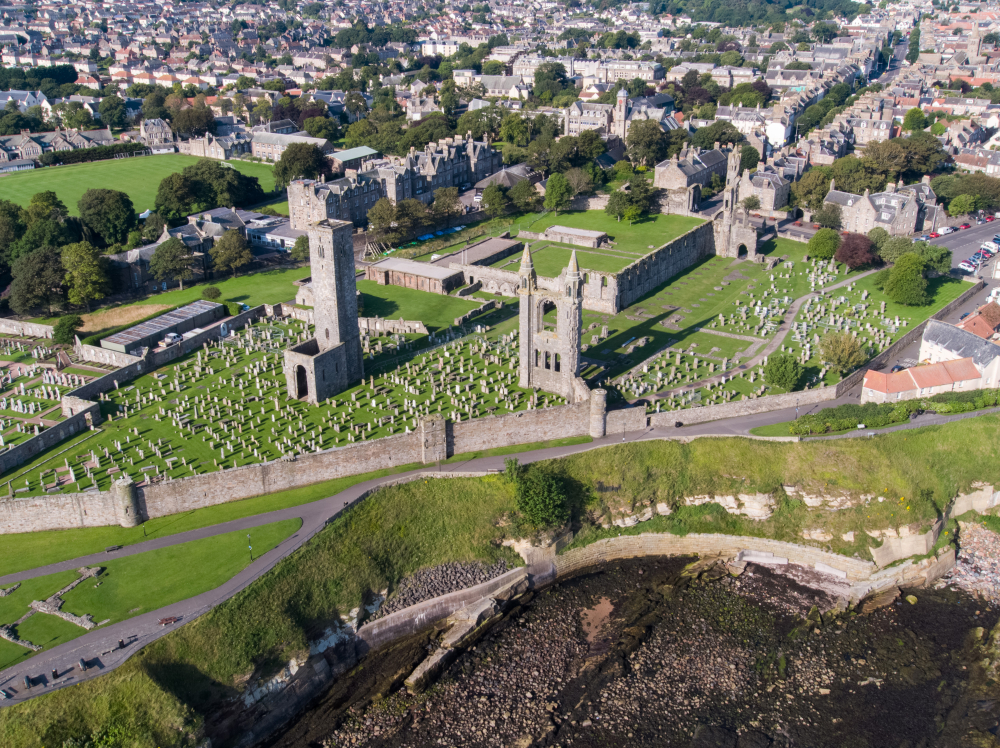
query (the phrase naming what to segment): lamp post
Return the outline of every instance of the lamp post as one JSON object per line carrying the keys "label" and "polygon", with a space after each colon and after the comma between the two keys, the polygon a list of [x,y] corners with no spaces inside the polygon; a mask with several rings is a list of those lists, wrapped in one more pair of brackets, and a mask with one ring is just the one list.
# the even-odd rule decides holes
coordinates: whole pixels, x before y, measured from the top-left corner
{"label": "lamp post", "polygon": [[250,556],[250,558],[251,564],[253,560],[252,551],[251,537],[249,533],[247,535],[248,541],[248,545]]}

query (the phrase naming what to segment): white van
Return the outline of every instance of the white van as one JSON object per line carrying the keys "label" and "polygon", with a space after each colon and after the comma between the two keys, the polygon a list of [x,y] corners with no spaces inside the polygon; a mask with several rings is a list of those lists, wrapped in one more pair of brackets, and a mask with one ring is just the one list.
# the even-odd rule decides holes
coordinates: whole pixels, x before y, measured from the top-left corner
{"label": "white van", "polygon": [[987,298],[986,303],[993,302],[1000,304],[1000,287],[996,287],[991,290]]}

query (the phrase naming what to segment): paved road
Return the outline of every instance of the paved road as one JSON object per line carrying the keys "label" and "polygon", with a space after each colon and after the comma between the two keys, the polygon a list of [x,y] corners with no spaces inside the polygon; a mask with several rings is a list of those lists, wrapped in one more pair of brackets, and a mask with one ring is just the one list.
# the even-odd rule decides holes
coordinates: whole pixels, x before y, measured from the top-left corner
{"label": "paved road", "polygon": [[902,63],[908,49],[908,41],[904,38],[894,49],[893,56],[889,63],[888,67],[876,81],[881,83],[885,86],[891,84],[892,80],[900,73],[903,68]]}

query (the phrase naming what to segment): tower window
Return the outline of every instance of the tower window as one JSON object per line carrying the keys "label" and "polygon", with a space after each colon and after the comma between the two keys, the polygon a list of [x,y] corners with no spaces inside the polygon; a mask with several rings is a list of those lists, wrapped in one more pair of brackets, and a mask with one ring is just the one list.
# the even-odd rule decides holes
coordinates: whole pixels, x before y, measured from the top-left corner
{"label": "tower window", "polygon": [[325,336],[328,341],[330,338],[330,333],[328,328],[326,329],[325,330]]}

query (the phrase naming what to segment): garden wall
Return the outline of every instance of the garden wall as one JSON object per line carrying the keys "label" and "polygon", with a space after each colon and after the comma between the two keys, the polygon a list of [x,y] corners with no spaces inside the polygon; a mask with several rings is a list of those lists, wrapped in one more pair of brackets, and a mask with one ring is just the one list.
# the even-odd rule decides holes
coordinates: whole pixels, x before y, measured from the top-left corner
{"label": "garden wall", "polygon": [[0,334],[24,336],[39,338],[47,338],[51,339],[53,336],[53,327],[51,326],[6,318],[0,318]]}
{"label": "garden wall", "polygon": [[836,399],[838,395],[836,387],[831,386],[809,390],[742,400],[672,411],[666,411],[649,415],[652,426],[671,427],[677,422],[689,425],[723,419],[756,414],[786,408],[811,405]]}

